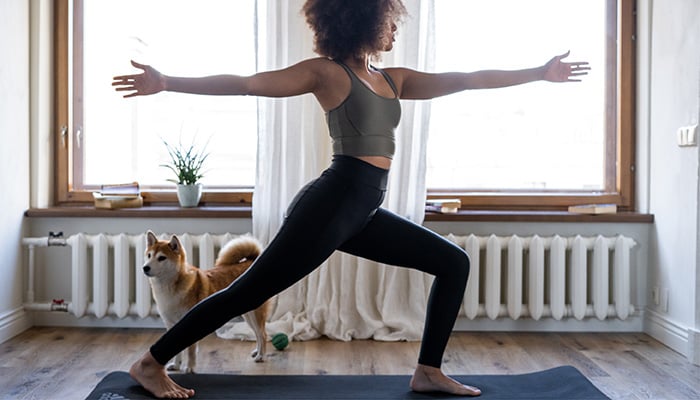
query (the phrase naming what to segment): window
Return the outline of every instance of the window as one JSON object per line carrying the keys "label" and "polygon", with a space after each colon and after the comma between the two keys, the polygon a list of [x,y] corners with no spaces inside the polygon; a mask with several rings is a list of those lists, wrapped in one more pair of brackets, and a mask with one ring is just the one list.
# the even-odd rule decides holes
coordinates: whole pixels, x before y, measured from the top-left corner
{"label": "window", "polygon": [[630,81],[632,73],[630,24],[632,17],[629,1],[599,0],[582,1],[572,0],[440,0],[435,2],[436,57],[434,66],[437,71],[494,69],[517,69],[540,65],[558,52],[573,51],[567,61],[589,61],[592,69],[581,83],[554,84],[542,82],[495,90],[469,91],[432,101],[428,153],[427,183],[432,196],[460,197],[466,205],[493,208],[504,207],[555,208],[583,202],[614,202],[624,209],[632,206],[631,174],[632,162],[629,152],[632,146]]}
{"label": "window", "polygon": [[[430,197],[459,197],[468,208],[562,209],[573,203],[614,202],[623,210],[633,208],[633,164],[634,0],[439,0],[435,3],[436,71],[494,68],[511,69],[539,65],[557,52],[573,50],[569,60],[588,60],[593,69],[582,83],[560,85],[539,83],[493,91],[471,91],[432,101],[427,180]],[[176,201],[168,169],[157,167],[168,159],[162,140],[204,143],[214,151],[204,182],[207,189],[203,201],[209,203],[250,202],[254,178],[257,132],[257,106],[255,98],[192,96],[165,93],[125,100],[110,88],[111,76],[132,72],[129,59],[154,65],[165,74],[196,76],[230,71],[240,74],[254,73],[256,57],[255,36],[256,0],[200,0],[60,0],[56,8],[57,125],[61,133],[56,142],[56,198],[58,203],[91,202],[90,192],[102,184],[139,180],[150,202]]]}
{"label": "window", "polygon": [[244,201],[254,185],[257,135],[257,103],[255,98],[232,96],[188,96],[165,92],[157,95],[125,99],[111,87],[112,76],[140,72],[129,64],[129,60],[152,65],[165,74],[184,76],[205,76],[230,71],[240,74],[253,74],[256,66],[255,31],[255,1],[203,0],[196,2],[185,0],[74,0],[70,11],[66,1],[62,12],[73,18],[72,41],[66,39],[66,61],[71,67],[68,90],[73,102],[65,105],[71,128],[70,140],[64,142],[68,154],[66,180],[68,190],[63,199],[83,200],[88,191],[97,189],[102,184],[138,181],[144,190],[152,193],[150,200],[171,200],[173,185],[166,180],[175,178],[170,170],[160,166],[168,162],[168,153],[163,141],[173,144],[195,145],[209,151],[203,182],[208,192],[218,192],[220,200]]}

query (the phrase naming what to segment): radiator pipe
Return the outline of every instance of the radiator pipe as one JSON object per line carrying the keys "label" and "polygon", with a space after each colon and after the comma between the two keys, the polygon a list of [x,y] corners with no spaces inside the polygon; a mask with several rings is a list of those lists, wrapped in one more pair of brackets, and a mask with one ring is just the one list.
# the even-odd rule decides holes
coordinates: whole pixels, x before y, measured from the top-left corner
{"label": "radiator pipe", "polygon": [[63,236],[63,232],[55,233],[53,232],[49,232],[49,236],[45,237],[37,237],[23,238],[22,243],[28,247],[28,268],[27,299],[27,303],[32,304],[35,296],[34,289],[35,261],[35,247],[67,246],[67,241]]}
{"label": "radiator pipe", "polygon": [[35,260],[34,255],[35,245],[29,245],[28,248],[28,277],[27,296],[27,300],[30,304],[34,302],[34,268]]}
{"label": "radiator pipe", "polygon": [[69,312],[70,303],[66,302],[58,302],[55,301],[47,303],[25,303],[24,306],[25,310],[32,311],[55,312]]}
{"label": "radiator pipe", "polygon": [[68,246],[67,239],[62,236],[62,233],[56,234],[54,235],[52,231],[49,236],[43,237],[35,237],[23,238],[22,241],[23,244],[29,246],[43,247],[64,246]]}

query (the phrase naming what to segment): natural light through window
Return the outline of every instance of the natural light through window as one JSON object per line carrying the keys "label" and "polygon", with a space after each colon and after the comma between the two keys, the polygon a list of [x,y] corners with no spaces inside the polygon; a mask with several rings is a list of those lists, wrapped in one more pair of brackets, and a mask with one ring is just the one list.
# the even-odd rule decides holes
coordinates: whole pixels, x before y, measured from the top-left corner
{"label": "natural light through window", "polygon": [[429,188],[487,191],[492,190],[539,191],[590,191],[603,190],[605,186],[605,57],[606,53],[605,0],[576,1],[572,0],[440,0],[435,2],[436,14],[436,71],[470,71],[484,69],[518,69],[541,65],[555,55],[571,50],[569,61],[588,61],[593,69],[582,83],[557,84],[540,82],[504,89],[466,92],[433,101],[430,125],[427,184]]}
{"label": "natural light through window", "polygon": [[[539,66],[557,54],[571,50],[569,61],[588,61],[593,69],[580,83],[559,84],[538,82],[505,89],[468,91],[432,101],[428,150],[427,186],[431,189],[464,192],[514,191],[519,192],[593,192],[610,190],[610,163],[614,161],[614,99],[615,77],[610,75],[610,49],[608,0],[437,0],[435,4],[434,71],[471,71],[483,69],[515,69]],[[74,178],[78,188],[90,188],[106,183],[138,181],[146,188],[169,188],[170,171],[159,166],[167,162],[167,153],[162,141],[206,144],[210,154],[203,183],[210,188],[253,187],[255,179],[257,132],[257,102],[254,97],[228,96],[203,96],[169,93],[124,100],[110,85],[112,76],[136,72],[129,64],[129,59],[152,65],[168,75],[195,76],[225,73],[246,75],[256,72],[256,0],[105,0],[83,1],[82,42],[82,70],[74,98],[76,138],[73,152],[83,157]]]}
{"label": "natural light through window", "polygon": [[148,0],[102,0],[84,2],[83,63],[83,102],[82,141],[76,145],[84,146],[83,182],[84,186],[134,181],[150,187],[168,186],[167,178],[172,178],[170,170],[159,166],[166,163],[168,155],[162,140],[177,143],[207,145],[210,155],[202,182],[209,187],[254,186],[257,133],[257,106],[255,98],[228,96],[203,96],[169,93],[124,100],[110,85],[113,76],[136,72],[129,64],[129,59],[152,65],[166,75],[197,76],[227,73],[246,75],[254,73],[256,64],[255,41],[255,0]]}

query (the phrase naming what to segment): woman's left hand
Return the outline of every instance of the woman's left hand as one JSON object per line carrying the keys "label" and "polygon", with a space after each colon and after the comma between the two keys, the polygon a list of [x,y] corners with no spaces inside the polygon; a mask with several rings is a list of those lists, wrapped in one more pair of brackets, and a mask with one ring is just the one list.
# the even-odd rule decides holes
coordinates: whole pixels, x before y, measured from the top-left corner
{"label": "woman's left hand", "polygon": [[590,67],[588,62],[563,62],[562,60],[570,55],[570,50],[565,53],[554,57],[544,65],[544,72],[543,79],[552,82],[577,82],[581,81],[580,77],[588,74]]}

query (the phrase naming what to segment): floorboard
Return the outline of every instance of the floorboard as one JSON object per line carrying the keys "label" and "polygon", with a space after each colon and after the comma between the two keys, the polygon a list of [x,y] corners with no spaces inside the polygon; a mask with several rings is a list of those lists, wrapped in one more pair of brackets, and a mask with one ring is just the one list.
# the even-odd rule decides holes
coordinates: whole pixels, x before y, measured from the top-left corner
{"label": "floorboard", "polygon": [[[445,354],[443,369],[447,374],[519,374],[565,365],[575,366],[612,399],[636,400],[641,399],[700,399],[700,367],[647,335],[640,333],[564,333],[458,332],[453,334]],[[80,399],[85,397],[103,376],[114,370],[128,370],[130,364],[158,338],[162,331],[158,329],[123,329],[35,327],[0,345],[0,399]],[[278,351],[271,347],[264,363],[254,363],[249,355],[254,346],[252,342],[224,340],[211,335],[201,341],[198,362],[198,372],[206,373],[284,375],[289,374],[412,374],[419,349],[419,342],[383,342],[360,340],[345,342],[322,339],[305,342],[292,342],[286,350]]]}

